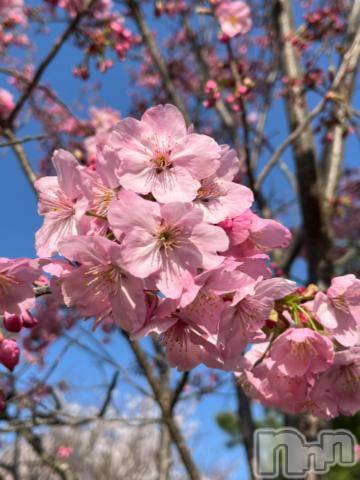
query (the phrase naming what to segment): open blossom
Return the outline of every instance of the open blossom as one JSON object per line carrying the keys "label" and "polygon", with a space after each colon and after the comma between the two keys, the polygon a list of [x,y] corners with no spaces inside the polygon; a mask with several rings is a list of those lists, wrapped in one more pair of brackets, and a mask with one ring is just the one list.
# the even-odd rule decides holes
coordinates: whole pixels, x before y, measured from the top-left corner
{"label": "open blossom", "polygon": [[254,199],[253,194],[250,189],[245,186],[236,183],[232,181],[236,173],[239,169],[239,161],[234,150],[230,150],[222,148],[222,155],[220,159],[220,165],[216,172],[211,176],[201,180],[201,185],[197,192],[195,200],[195,205],[199,207],[204,214],[204,220],[211,223],[218,223],[228,218],[232,218],[240,215],[249,209],[252,204]]}
{"label": "open blossom", "polygon": [[251,342],[255,342],[264,341],[265,337],[261,330],[264,326],[274,306],[275,300],[279,299],[293,292],[296,288],[295,283],[281,278],[276,278],[265,280],[259,279],[258,281],[246,282],[243,287],[236,290],[232,303],[225,311],[222,317],[219,328],[219,347],[223,359],[230,369],[238,365],[246,345]]}
{"label": "open blossom", "polygon": [[35,301],[33,287],[32,283],[40,277],[41,273],[38,261],[27,259],[14,259],[0,258],[0,315],[6,312],[10,314],[21,314],[23,308],[33,308]]}
{"label": "open blossom", "polygon": [[291,239],[291,232],[284,226],[275,220],[262,218],[248,210],[234,218],[228,218],[219,224],[227,231],[230,241],[230,248],[226,255],[237,257],[247,257],[262,252],[266,252],[276,248],[283,248],[287,247]]}
{"label": "open blossom", "polygon": [[220,3],[216,10],[216,15],[219,21],[222,32],[230,38],[240,34],[244,34],[248,33],[252,26],[251,14],[249,6],[243,1],[237,1],[225,0]]}
{"label": "open blossom", "polygon": [[258,399],[263,405],[274,408],[279,408],[286,412],[295,414],[301,412],[305,409],[309,391],[312,385],[307,377],[291,377],[287,376],[277,367],[275,363],[266,353],[269,347],[269,342],[265,342],[253,346],[246,354],[244,360],[244,369],[238,373],[236,373],[239,383],[247,394],[251,397]]}
{"label": "open blossom", "polygon": [[215,367],[221,365],[218,361],[216,343],[219,319],[224,308],[224,303],[220,296],[201,290],[192,303],[182,309],[178,308],[178,301],[170,299],[163,300],[144,325],[142,330],[136,333],[136,338],[149,333],[156,333],[160,335],[161,343],[165,346],[166,355],[170,365],[181,370],[189,370],[202,363],[210,367]]}
{"label": "open blossom", "polygon": [[64,299],[66,305],[75,307],[79,313],[88,317],[96,317],[98,322],[109,316],[123,328],[128,331],[136,330],[140,328],[145,319],[146,308],[145,307],[144,286],[141,280],[132,276],[123,265],[123,250],[119,245],[103,237],[75,236],[62,241],[59,245],[59,252],[65,257],[80,264],[79,268],[74,269],[64,275],[61,280]]}
{"label": "open blossom", "polygon": [[308,374],[315,373],[319,373],[328,369],[332,364],[334,360],[334,350],[332,342],[324,336],[308,328],[290,328],[278,337],[272,346],[271,351],[271,357],[275,362],[281,371],[290,376],[301,377]]}
{"label": "open blossom", "polygon": [[119,195],[119,199],[111,204],[108,218],[111,227],[124,233],[125,237],[122,243],[123,258],[126,266],[131,273],[137,277],[144,278],[152,274],[158,274],[157,285],[161,292],[172,298],[178,298],[181,294],[183,288],[197,272],[198,268],[213,268],[219,265],[224,259],[216,253],[227,249],[228,241],[226,234],[221,228],[204,223],[201,211],[195,208],[191,204],[179,203],[161,205],[143,199],[132,192],[124,191]]}
{"label": "open blossom", "polygon": [[42,177],[35,182],[35,186],[39,194],[39,214],[46,216],[43,225],[36,233],[36,249],[39,256],[49,256],[57,251],[57,246],[60,241],[68,236],[77,234],[76,202],[82,195],[80,187],[80,178],[77,161],[69,152],[60,149],[55,151],[52,160],[57,176]]}
{"label": "open blossom", "polygon": [[156,200],[162,203],[179,202],[191,202],[196,196],[201,183],[198,181],[214,174],[219,165],[220,147],[214,140],[207,136],[188,132],[183,116],[177,108],[171,105],[160,105],[149,109],[145,112],[140,121],[133,118],[127,118],[121,121],[114,130],[110,138],[110,146],[116,150],[121,162],[121,170],[119,174],[120,183],[125,188],[141,194],[152,193]]}
{"label": "open blossom", "polygon": [[359,359],[360,349],[358,345],[347,350],[335,353],[334,365],[320,376],[310,395],[310,405],[313,412],[318,416],[326,418],[334,417],[340,414],[347,415],[353,415],[360,410],[360,364]]}
{"label": "open blossom", "polygon": [[336,277],[332,280],[331,285],[326,294],[322,292],[318,292],[312,304],[312,308],[317,319],[342,346],[347,347],[357,344],[360,325],[360,281],[354,275],[350,274],[340,277]]}

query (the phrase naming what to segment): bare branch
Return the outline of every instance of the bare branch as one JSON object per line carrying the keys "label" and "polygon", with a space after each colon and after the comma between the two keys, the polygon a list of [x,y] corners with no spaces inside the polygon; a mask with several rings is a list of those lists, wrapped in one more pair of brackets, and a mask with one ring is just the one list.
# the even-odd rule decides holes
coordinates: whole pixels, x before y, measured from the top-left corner
{"label": "bare branch", "polygon": [[167,426],[173,442],[177,449],[184,466],[191,480],[200,480],[200,473],[195,465],[189,450],[186,444],[180,429],[171,413],[168,402],[164,401],[163,391],[162,391],[161,386],[154,375],[151,367],[149,364],[145,354],[138,342],[130,340],[129,336],[123,331],[123,335],[126,339],[145,375],[154,394],[155,399],[162,413],[163,420]]}
{"label": "bare branch", "polygon": [[0,132],[0,133],[12,143],[12,148],[18,160],[20,165],[24,172],[35,194],[37,195],[37,192],[34,186],[34,183],[37,177],[32,168],[25,152],[21,144],[11,129],[7,128]]}
{"label": "bare branch", "polygon": [[15,106],[6,122],[7,126],[11,126],[21,109],[36,87],[46,69],[60,50],[63,45],[74,31],[75,31],[81,20],[89,11],[96,0],[88,0],[86,3],[84,8],[78,12],[78,13],[69,24],[65,30],[55,42],[52,48],[40,64],[37,69],[32,79],[27,86]]}
{"label": "bare branch", "polygon": [[281,147],[275,153],[270,163],[271,167],[281,155],[288,145],[292,144],[294,154],[299,195],[303,220],[306,247],[309,260],[309,281],[328,283],[332,273],[333,267],[331,256],[331,248],[332,244],[329,231],[324,213],[324,208],[317,168],[317,157],[313,135],[310,125],[311,120],[323,109],[327,101],[326,95],[309,115],[308,110],[301,86],[301,80],[303,75],[298,54],[293,44],[290,40],[294,32],[294,22],[292,8],[292,2],[288,0],[273,0],[273,18],[276,38],[280,56],[282,73],[290,79],[285,99],[287,113],[291,134]]}
{"label": "bare branch", "polygon": [[49,136],[47,135],[29,135],[27,136],[26,136],[16,140],[3,143],[0,143],[0,148],[10,147],[16,145],[18,145],[33,141],[38,141],[43,140],[49,138]]}
{"label": "bare branch", "polygon": [[347,131],[347,105],[351,98],[353,93],[360,57],[360,0],[355,0],[354,4],[349,16],[347,45],[345,45],[346,52],[343,59],[337,75],[339,79],[333,87],[332,92],[339,100],[334,103],[334,115],[338,122],[329,128],[328,134],[332,137],[332,142],[327,143],[324,152],[323,164],[325,169],[325,177],[324,181],[325,193],[325,198],[329,201],[334,197],[338,184],[344,156],[345,135]]}
{"label": "bare branch", "polygon": [[177,385],[176,386],[172,396],[170,407],[172,411],[175,407],[187,383],[189,378],[190,372],[187,372],[189,371],[183,373]]}
{"label": "bare branch", "polygon": [[188,114],[186,106],[176,89],[171,78],[166,64],[159,50],[156,42],[152,33],[149,29],[142,11],[137,0],[125,0],[128,6],[136,23],[144,41],[148,48],[151,56],[159,72],[165,87],[173,103],[177,106],[184,116],[187,125],[191,125],[191,120]]}
{"label": "bare branch", "polygon": [[77,478],[75,474],[71,469],[68,463],[64,461],[60,461],[55,458],[46,452],[42,444],[41,437],[33,432],[29,429],[24,428],[19,430],[20,435],[23,436],[32,447],[42,461],[47,465],[64,480],[76,480]]}
{"label": "bare branch", "polygon": [[100,418],[104,416],[111,401],[113,392],[116,387],[119,376],[119,372],[117,371],[116,371],[113,376],[108,388],[107,393],[102,406],[99,412],[98,417]]}

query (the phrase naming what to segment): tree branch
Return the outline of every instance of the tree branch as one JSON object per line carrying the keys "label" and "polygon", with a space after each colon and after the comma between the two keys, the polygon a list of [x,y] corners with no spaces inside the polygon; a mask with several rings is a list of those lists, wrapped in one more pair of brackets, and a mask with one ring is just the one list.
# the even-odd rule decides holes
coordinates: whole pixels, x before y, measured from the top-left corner
{"label": "tree branch", "polygon": [[335,195],[339,180],[344,154],[345,135],[347,131],[347,105],[351,99],[353,93],[360,57],[360,23],[359,19],[360,11],[360,0],[355,0],[351,11],[349,17],[347,37],[347,41],[344,47],[346,52],[343,58],[339,73],[341,72],[342,81],[337,86],[332,88],[332,92],[340,100],[334,103],[334,109],[333,113],[337,121],[337,123],[329,128],[328,133],[332,138],[332,142],[327,143],[324,153],[323,165],[325,169],[324,176],[325,197],[330,207],[331,200]]}
{"label": "tree branch", "polygon": [[47,465],[64,480],[75,480],[78,478],[75,474],[71,469],[68,463],[58,460],[46,452],[42,444],[41,437],[33,432],[29,429],[24,428],[19,430],[19,434],[24,437],[29,444],[30,444],[41,460]]}
{"label": "tree branch", "polygon": [[155,399],[161,411],[164,423],[166,424],[173,442],[177,449],[184,466],[191,480],[200,480],[201,478],[200,474],[193,460],[190,452],[186,444],[181,431],[171,413],[168,402],[164,401],[164,398],[161,386],[153,373],[151,366],[149,364],[145,354],[138,342],[130,340],[129,336],[123,331],[123,336],[127,341],[144,373],[154,394]]}
{"label": "tree branch", "polygon": [[144,42],[147,46],[150,53],[151,57],[157,68],[161,77],[163,83],[172,101],[179,109],[182,113],[188,126],[191,124],[191,120],[188,114],[186,106],[183,100],[177,91],[172,81],[166,64],[159,50],[156,42],[152,33],[149,29],[142,11],[137,0],[125,0],[137,25]]}
{"label": "tree branch", "polygon": [[322,109],[327,101],[325,97],[315,109],[309,114],[301,86],[301,80],[303,76],[298,55],[290,39],[294,32],[294,24],[291,0],[273,0],[273,21],[280,53],[282,73],[290,79],[290,81],[285,99],[288,120],[291,134],[277,155],[278,159],[289,143],[293,146],[300,201],[303,220],[306,249],[309,261],[309,281],[328,283],[331,277],[333,268],[331,256],[331,248],[332,244],[324,213],[323,203],[317,169],[316,152],[313,135],[309,123]]}
{"label": "tree branch", "polygon": [[46,69],[60,50],[63,45],[74,31],[75,31],[81,20],[88,12],[96,0],[90,0],[86,2],[84,9],[80,10],[65,30],[55,42],[52,48],[40,64],[37,69],[32,79],[26,87],[23,93],[17,102],[6,122],[6,126],[10,127],[13,123],[21,109],[36,87]]}
{"label": "tree branch", "polygon": [[32,168],[25,152],[21,144],[11,129],[5,128],[4,130],[0,130],[0,134],[7,138],[12,145],[12,149],[16,156],[22,169],[24,172],[35,194],[37,195],[37,192],[34,186],[34,183],[37,177]]}

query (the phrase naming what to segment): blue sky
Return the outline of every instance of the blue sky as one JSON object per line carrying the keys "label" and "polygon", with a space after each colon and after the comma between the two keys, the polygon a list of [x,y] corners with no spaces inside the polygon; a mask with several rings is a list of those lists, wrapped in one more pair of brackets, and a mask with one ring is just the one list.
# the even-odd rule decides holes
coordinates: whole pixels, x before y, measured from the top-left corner
{"label": "blue sky", "polygon": [[[1,171],[0,182],[0,214],[1,220],[0,255],[6,257],[34,257],[34,234],[42,223],[36,212],[36,199],[31,189],[10,149],[0,148]],[[206,397],[201,403],[194,416],[199,423],[199,434],[195,436],[193,447],[198,464],[207,465],[214,461],[239,465],[233,479],[247,478],[243,451],[238,448],[229,450],[224,447],[225,437],[216,426],[214,419],[217,412],[234,408],[234,399],[226,389],[217,395]],[[103,362],[98,362],[88,354],[80,351],[74,347],[67,352],[60,366],[51,377],[53,382],[65,379],[76,388],[67,397],[72,401],[78,401],[85,405],[93,403],[100,404],[99,399],[85,387],[104,383],[104,375],[110,380],[113,369]],[[86,91],[87,84],[73,78],[70,69],[77,64],[81,57],[72,46],[66,45],[46,73],[45,81],[53,86],[62,100],[76,106],[82,106],[84,118],[91,94]],[[125,116],[129,106],[128,65],[117,63],[115,67],[104,76],[95,72],[93,78],[103,83],[96,95],[98,104],[118,109]],[[52,39],[62,30],[63,26],[55,25],[47,37],[32,35],[35,59],[42,58],[48,50]],[[113,356],[126,368],[130,368],[133,360],[124,343],[115,338],[107,347]],[[288,187],[281,173],[275,171],[269,180],[267,188],[273,188],[277,195],[283,196],[290,195]],[[274,133],[279,132],[274,138],[283,138],[285,130],[283,111],[273,110],[268,121],[274,126]],[[347,162],[355,166],[359,153],[359,144],[354,136],[347,144]],[[35,168],[41,156],[41,152],[35,144],[26,144],[25,148]],[[49,361],[55,358],[64,345],[60,342],[49,351]],[[131,388],[119,382],[119,398],[132,392]],[[37,126],[31,125],[23,129],[21,135],[35,131]],[[5,76],[0,76],[0,86],[9,88]],[[297,268],[297,275],[302,277],[304,270],[300,264]],[[94,334],[100,341],[103,335],[99,332]],[[89,341],[85,333],[81,333],[85,341]],[[287,152],[285,159],[289,160],[291,153]],[[294,220],[288,217],[287,219],[290,225]],[[31,380],[28,374],[26,381]],[[76,334],[69,331],[70,336]],[[87,324],[84,329],[90,329]],[[142,380],[137,376],[137,382]]]}

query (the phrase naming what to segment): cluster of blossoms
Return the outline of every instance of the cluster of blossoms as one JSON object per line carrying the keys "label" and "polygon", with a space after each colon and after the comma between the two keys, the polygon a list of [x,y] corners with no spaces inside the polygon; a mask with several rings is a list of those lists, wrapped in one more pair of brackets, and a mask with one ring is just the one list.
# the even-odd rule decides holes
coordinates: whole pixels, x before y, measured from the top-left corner
{"label": "cluster of blossoms", "polygon": [[305,39],[313,41],[321,41],[324,37],[328,38],[344,31],[345,27],[345,23],[342,17],[342,10],[341,6],[336,4],[333,6],[326,6],[322,8],[321,7],[311,11],[304,15],[306,26]]}
{"label": "cluster of blossoms", "polygon": [[18,363],[20,350],[15,340],[9,337],[9,333],[18,333],[23,327],[30,328],[34,326],[36,321],[29,311],[35,306],[35,297],[33,288],[33,284],[41,280],[42,272],[40,262],[36,260],[22,259],[13,260],[5,258],[0,258],[0,315],[3,319],[3,323],[6,334],[0,333],[0,363],[12,371]]}
{"label": "cluster of blossoms", "polygon": [[17,27],[25,25],[27,23],[27,19],[23,3],[23,0],[0,0],[0,54],[4,52],[8,46],[15,45],[21,46],[27,44],[27,38],[23,32],[19,32]]}
{"label": "cluster of blossoms", "polygon": [[[51,277],[49,286],[53,296],[85,318],[123,328],[134,340],[151,334],[160,336],[170,365],[186,371],[202,363],[209,367],[236,372],[245,390],[265,404],[296,412],[309,410],[328,417],[341,413],[350,414],[360,408],[358,333],[360,318],[360,282],[352,275],[335,278],[327,293],[317,291],[316,287],[298,288],[294,282],[272,276],[269,266],[269,250],[287,247],[291,237],[290,231],[276,221],[261,218],[251,210],[254,194],[236,181],[239,170],[239,161],[235,151],[187,127],[179,110],[171,105],[159,105],[146,111],[140,120],[124,118],[111,128],[104,128],[97,143],[94,161],[89,165],[80,165],[72,154],[64,150],[56,150],[52,159],[57,176],[41,177],[35,184],[39,194],[39,213],[44,216],[44,223],[36,235],[37,261],[5,261],[0,276],[1,312],[8,323],[5,312],[21,316],[22,325],[26,326],[23,313],[33,306],[34,296],[32,285],[43,281],[39,267]],[[49,258],[60,253],[62,258]]]}
{"label": "cluster of blossoms", "polygon": [[[79,44],[80,48],[84,51],[83,61],[73,71],[74,75],[79,77],[85,80],[89,78],[90,72],[89,64],[91,59],[95,60],[96,67],[100,72],[104,72],[113,66],[114,62],[110,55],[113,51],[118,59],[123,60],[126,56],[129,50],[135,45],[140,42],[140,39],[124,26],[124,17],[115,11],[113,2],[110,0],[98,0],[93,2],[90,12],[86,19],[81,26],[82,38]],[[77,13],[83,9],[86,4],[83,0],[72,1],[66,0],[61,0],[55,4],[68,12],[71,17],[75,17]]]}
{"label": "cluster of blossoms", "polygon": [[246,391],[267,406],[277,407],[287,412],[294,413],[309,411],[317,416],[328,419],[340,415],[353,415],[360,409],[360,348],[359,337],[360,315],[360,281],[353,274],[333,278],[330,288],[324,294],[311,284],[307,289],[298,289],[293,293],[277,302],[267,323],[269,334],[267,341],[253,346],[245,356],[244,371],[239,374],[240,380]]}

